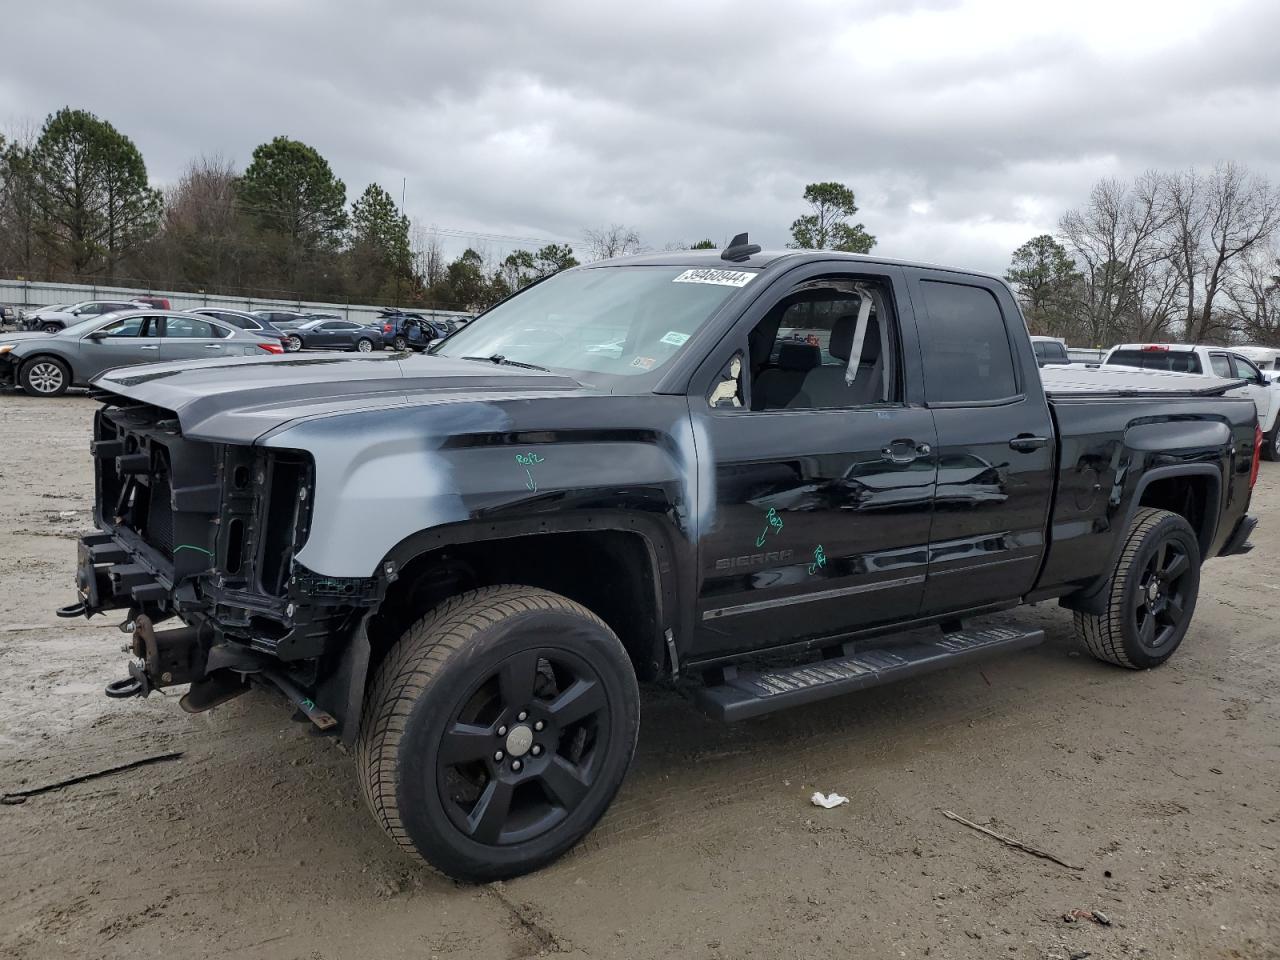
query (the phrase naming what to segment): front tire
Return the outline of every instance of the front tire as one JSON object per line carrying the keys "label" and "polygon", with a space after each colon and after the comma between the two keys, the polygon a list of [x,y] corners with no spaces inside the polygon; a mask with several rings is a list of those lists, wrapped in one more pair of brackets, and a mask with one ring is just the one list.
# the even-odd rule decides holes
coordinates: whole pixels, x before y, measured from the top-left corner
{"label": "front tire", "polygon": [[613,799],[633,756],[638,734],[638,689],[628,655],[612,630],[586,608],[559,595],[536,588],[508,585],[473,590],[450,599],[407,630],[380,666],[363,711],[356,761],[363,791],[375,818],[398,845],[452,878],[469,882],[485,882],[524,874],[554,861],[590,831]]}
{"label": "front tire", "polygon": [[1201,558],[1197,536],[1184,517],[1167,511],[1145,508],[1138,510],[1129,528],[1109,589],[1107,610],[1099,616],[1076,611],[1074,617],[1076,631],[1095,658],[1131,669],[1145,669],[1159,666],[1169,659],[1183,640],[1195,610],[1199,586]]}
{"label": "front tire", "polygon": [[405,336],[401,335],[397,335],[393,341],[393,348],[397,351],[403,351],[408,347],[408,342]]}
{"label": "front tire", "polygon": [[19,371],[19,381],[23,389],[28,395],[38,397],[54,397],[63,395],[71,384],[71,371],[66,363],[54,357],[35,357],[25,363]]}
{"label": "front tire", "polygon": [[1277,415],[1276,421],[1268,435],[1264,439],[1262,446],[1262,458],[1271,462],[1280,461],[1280,449],[1277,448],[1280,443],[1280,415]]}
{"label": "front tire", "polygon": [[55,323],[46,323],[41,327],[41,331],[47,334],[57,334],[64,328],[60,325]]}
{"label": "front tire", "polygon": [[295,335],[289,335],[286,340],[286,349],[290,352],[299,352],[303,347],[303,343],[300,337]]}

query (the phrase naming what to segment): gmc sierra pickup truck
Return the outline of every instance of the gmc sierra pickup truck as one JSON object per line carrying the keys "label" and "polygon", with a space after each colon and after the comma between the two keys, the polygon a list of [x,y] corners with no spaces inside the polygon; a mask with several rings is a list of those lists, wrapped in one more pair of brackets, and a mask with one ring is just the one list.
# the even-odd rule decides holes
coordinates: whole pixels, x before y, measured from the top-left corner
{"label": "gmc sierra pickup truck", "polygon": [[421,355],[267,358],[162,364],[107,373],[96,380],[96,522],[101,531],[79,543],[78,597],[62,616],[121,609],[135,659],[106,692],[119,698],[184,684],[183,708],[200,712],[258,685],[276,689],[317,726],[352,743],[368,806],[395,843],[457,879],[478,881],[515,875],[549,863],[588,832],[616,794],[637,745],[640,682],[672,683],[714,718],[740,720],[1041,641],[1042,631],[983,621],[982,615],[1052,598],[1071,610],[1082,642],[1097,659],[1136,670],[1161,665],[1183,641],[1195,609],[1202,561],[1247,550],[1260,441],[1253,401],[1221,396],[1239,381],[1067,367],[1040,369],[1016,302],[1003,281],[967,272],[821,251],[763,253],[742,235],[722,253],[670,253],[605,261],[559,273],[520,292]]}

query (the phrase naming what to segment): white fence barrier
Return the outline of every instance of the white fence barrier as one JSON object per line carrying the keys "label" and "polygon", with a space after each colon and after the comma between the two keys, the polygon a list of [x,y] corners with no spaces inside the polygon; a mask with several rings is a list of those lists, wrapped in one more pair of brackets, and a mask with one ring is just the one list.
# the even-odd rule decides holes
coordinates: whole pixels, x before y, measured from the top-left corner
{"label": "white fence barrier", "polygon": [[[247,311],[272,309],[335,313],[345,318],[361,322],[375,322],[383,308],[371,305],[341,304],[310,301],[266,299],[223,295],[95,285],[86,285],[7,279],[0,279],[0,304],[11,305],[27,312],[54,304],[72,304],[84,301],[126,299],[141,295],[163,297],[169,300],[172,310],[186,310],[202,307],[218,307]],[[425,316],[442,318],[469,317],[469,313],[454,311],[409,309]]]}

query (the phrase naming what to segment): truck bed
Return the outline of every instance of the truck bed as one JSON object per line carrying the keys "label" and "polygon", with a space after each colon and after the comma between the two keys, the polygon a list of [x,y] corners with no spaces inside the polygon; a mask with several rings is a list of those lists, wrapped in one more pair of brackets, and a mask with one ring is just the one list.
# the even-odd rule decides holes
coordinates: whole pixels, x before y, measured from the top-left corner
{"label": "truck bed", "polygon": [[1118,368],[1073,366],[1050,366],[1041,368],[1041,377],[1046,395],[1052,400],[1059,399],[1150,396],[1178,397],[1218,396],[1245,383],[1241,380],[1168,372]]}

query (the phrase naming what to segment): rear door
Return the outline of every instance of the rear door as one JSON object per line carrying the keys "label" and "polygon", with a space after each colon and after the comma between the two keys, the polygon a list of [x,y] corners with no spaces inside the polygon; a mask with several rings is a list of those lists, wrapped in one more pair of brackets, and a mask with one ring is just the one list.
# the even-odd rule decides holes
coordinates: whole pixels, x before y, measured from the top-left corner
{"label": "rear door", "polygon": [[[690,399],[705,506],[699,519],[699,592],[694,652],[706,656],[800,640],[831,637],[912,616],[920,605],[926,570],[931,505],[936,469],[933,420],[919,393],[918,345],[899,268],[834,260],[798,268],[778,280],[746,312],[731,335],[702,367]],[[854,343],[855,322],[866,300],[867,333],[860,350]]]}
{"label": "rear door", "polygon": [[938,473],[930,539],[928,575],[921,612],[927,616],[1018,598],[1032,589],[1043,554],[1053,485],[1054,446],[1052,422],[1025,324],[1006,287],[996,281],[946,272],[907,270],[921,341],[926,402],[933,415],[938,438]]}
{"label": "rear door", "polygon": [[228,332],[204,318],[195,316],[171,317],[162,317],[161,342],[161,359],[166,361],[217,358],[227,355],[224,340]]}

